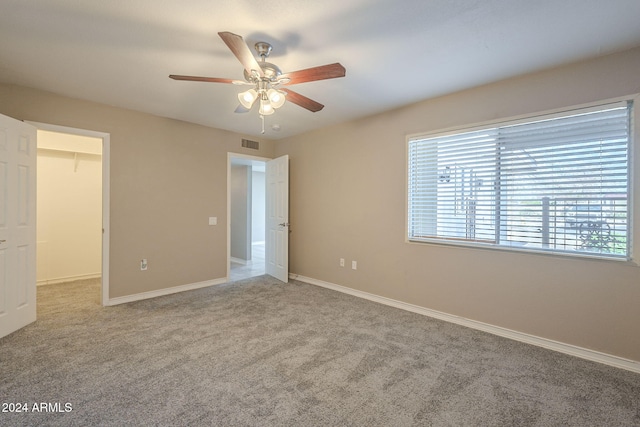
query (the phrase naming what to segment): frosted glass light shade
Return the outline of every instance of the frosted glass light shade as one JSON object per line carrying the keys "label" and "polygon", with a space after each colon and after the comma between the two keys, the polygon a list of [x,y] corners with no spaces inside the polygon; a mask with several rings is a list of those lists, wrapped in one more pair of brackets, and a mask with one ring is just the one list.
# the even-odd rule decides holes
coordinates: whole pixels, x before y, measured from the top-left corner
{"label": "frosted glass light shade", "polygon": [[268,99],[266,100],[261,99],[260,101],[260,105],[259,114],[263,115],[270,115],[274,113],[275,111]]}
{"label": "frosted glass light shade", "polygon": [[269,99],[271,106],[275,109],[279,108],[284,104],[286,99],[285,97],[285,93],[274,89],[270,89],[267,91],[267,95]]}
{"label": "frosted glass light shade", "polygon": [[250,109],[257,98],[258,98],[258,94],[256,90],[252,89],[239,93],[238,96],[239,101],[241,105],[248,109]]}

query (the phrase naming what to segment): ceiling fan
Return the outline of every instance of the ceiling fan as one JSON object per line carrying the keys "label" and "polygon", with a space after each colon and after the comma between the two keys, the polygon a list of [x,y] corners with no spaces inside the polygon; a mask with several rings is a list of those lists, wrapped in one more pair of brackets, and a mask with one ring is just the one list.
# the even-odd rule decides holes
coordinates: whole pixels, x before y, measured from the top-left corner
{"label": "ceiling fan", "polygon": [[179,80],[224,83],[230,83],[238,85],[250,85],[252,88],[237,95],[241,104],[235,112],[247,112],[258,102],[260,106],[259,113],[261,117],[275,113],[275,109],[280,108],[287,100],[312,112],[323,110],[324,105],[282,86],[291,85],[320,80],[344,77],[346,73],[345,69],[340,63],[336,63],[305,69],[284,74],[276,65],[266,61],[273,47],[267,42],[259,42],[255,44],[255,49],[261,59],[259,63],[241,36],[228,32],[217,33],[240,62],[244,68],[244,80],[237,80],[222,78],[173,75],[168,76],[175,80]]}

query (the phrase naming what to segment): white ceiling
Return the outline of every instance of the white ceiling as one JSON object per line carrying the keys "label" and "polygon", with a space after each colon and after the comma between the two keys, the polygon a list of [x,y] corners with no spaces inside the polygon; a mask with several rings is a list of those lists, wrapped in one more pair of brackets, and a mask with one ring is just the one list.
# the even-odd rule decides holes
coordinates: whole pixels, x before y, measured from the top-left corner
{"label": "white ceiling", "polygon": [[[325,105],[324,110],[314,114],[289,102],[266,120],[266,137],[276,139],[402,106],[410,103],[517,75],[640,46],[640,0],[261,0],[0,0],[0,82],[22,85],[79,98],[257,136],[262,127],[256,110],[243,114],[233,113],[238,104],[236,94],[245,88],[228,84],[173,81],[167,75],[176,74],[242,79],[242,67],[216,33],[226,30],[243,36],[251,48],[256,41],[266,41],[274,45],[270,60],[286,72],[340,61],[348,71],[345,78],[298,84],[290,88]],[[272,130],[271,125],[280,125],[280,131]]]}

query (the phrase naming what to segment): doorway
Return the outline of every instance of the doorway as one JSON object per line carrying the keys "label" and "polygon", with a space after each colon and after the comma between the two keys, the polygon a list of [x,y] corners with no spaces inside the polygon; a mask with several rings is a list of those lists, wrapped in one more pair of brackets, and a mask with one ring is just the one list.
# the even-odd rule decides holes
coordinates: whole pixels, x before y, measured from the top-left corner
{"label": "doorway", "polygon": [[266,159],[240,155],[230,154],[228,167],[229,171],[229,253],[228,276],[229,280],[234,281],[257,276],[265,274],[265,264],[266,256],[265,252],[266,182]]}
{"label": "doorway", "polygon": [[30,123],[38,128],[37,190],[37,284],[42,285],[83,280],[99,280],[101,287],[100,298],[102,305],[108,305],[109,225],[108,217],[109,207],[109,134],[40,123]]}

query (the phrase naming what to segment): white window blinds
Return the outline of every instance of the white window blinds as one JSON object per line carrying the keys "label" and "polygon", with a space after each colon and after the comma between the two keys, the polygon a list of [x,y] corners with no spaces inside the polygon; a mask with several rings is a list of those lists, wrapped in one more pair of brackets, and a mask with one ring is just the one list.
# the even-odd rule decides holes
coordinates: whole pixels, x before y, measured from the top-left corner
{"label": "white window blinds", "polygon": [[408,238],[412,241],[429,241],[433,240],[502,246],[534,250],[579,253],[599,256],[625,258],[629,257],[629,159],[631,103],[623,102],[551,116],[546,116],[455,134],[410,139],[408,145]]}

